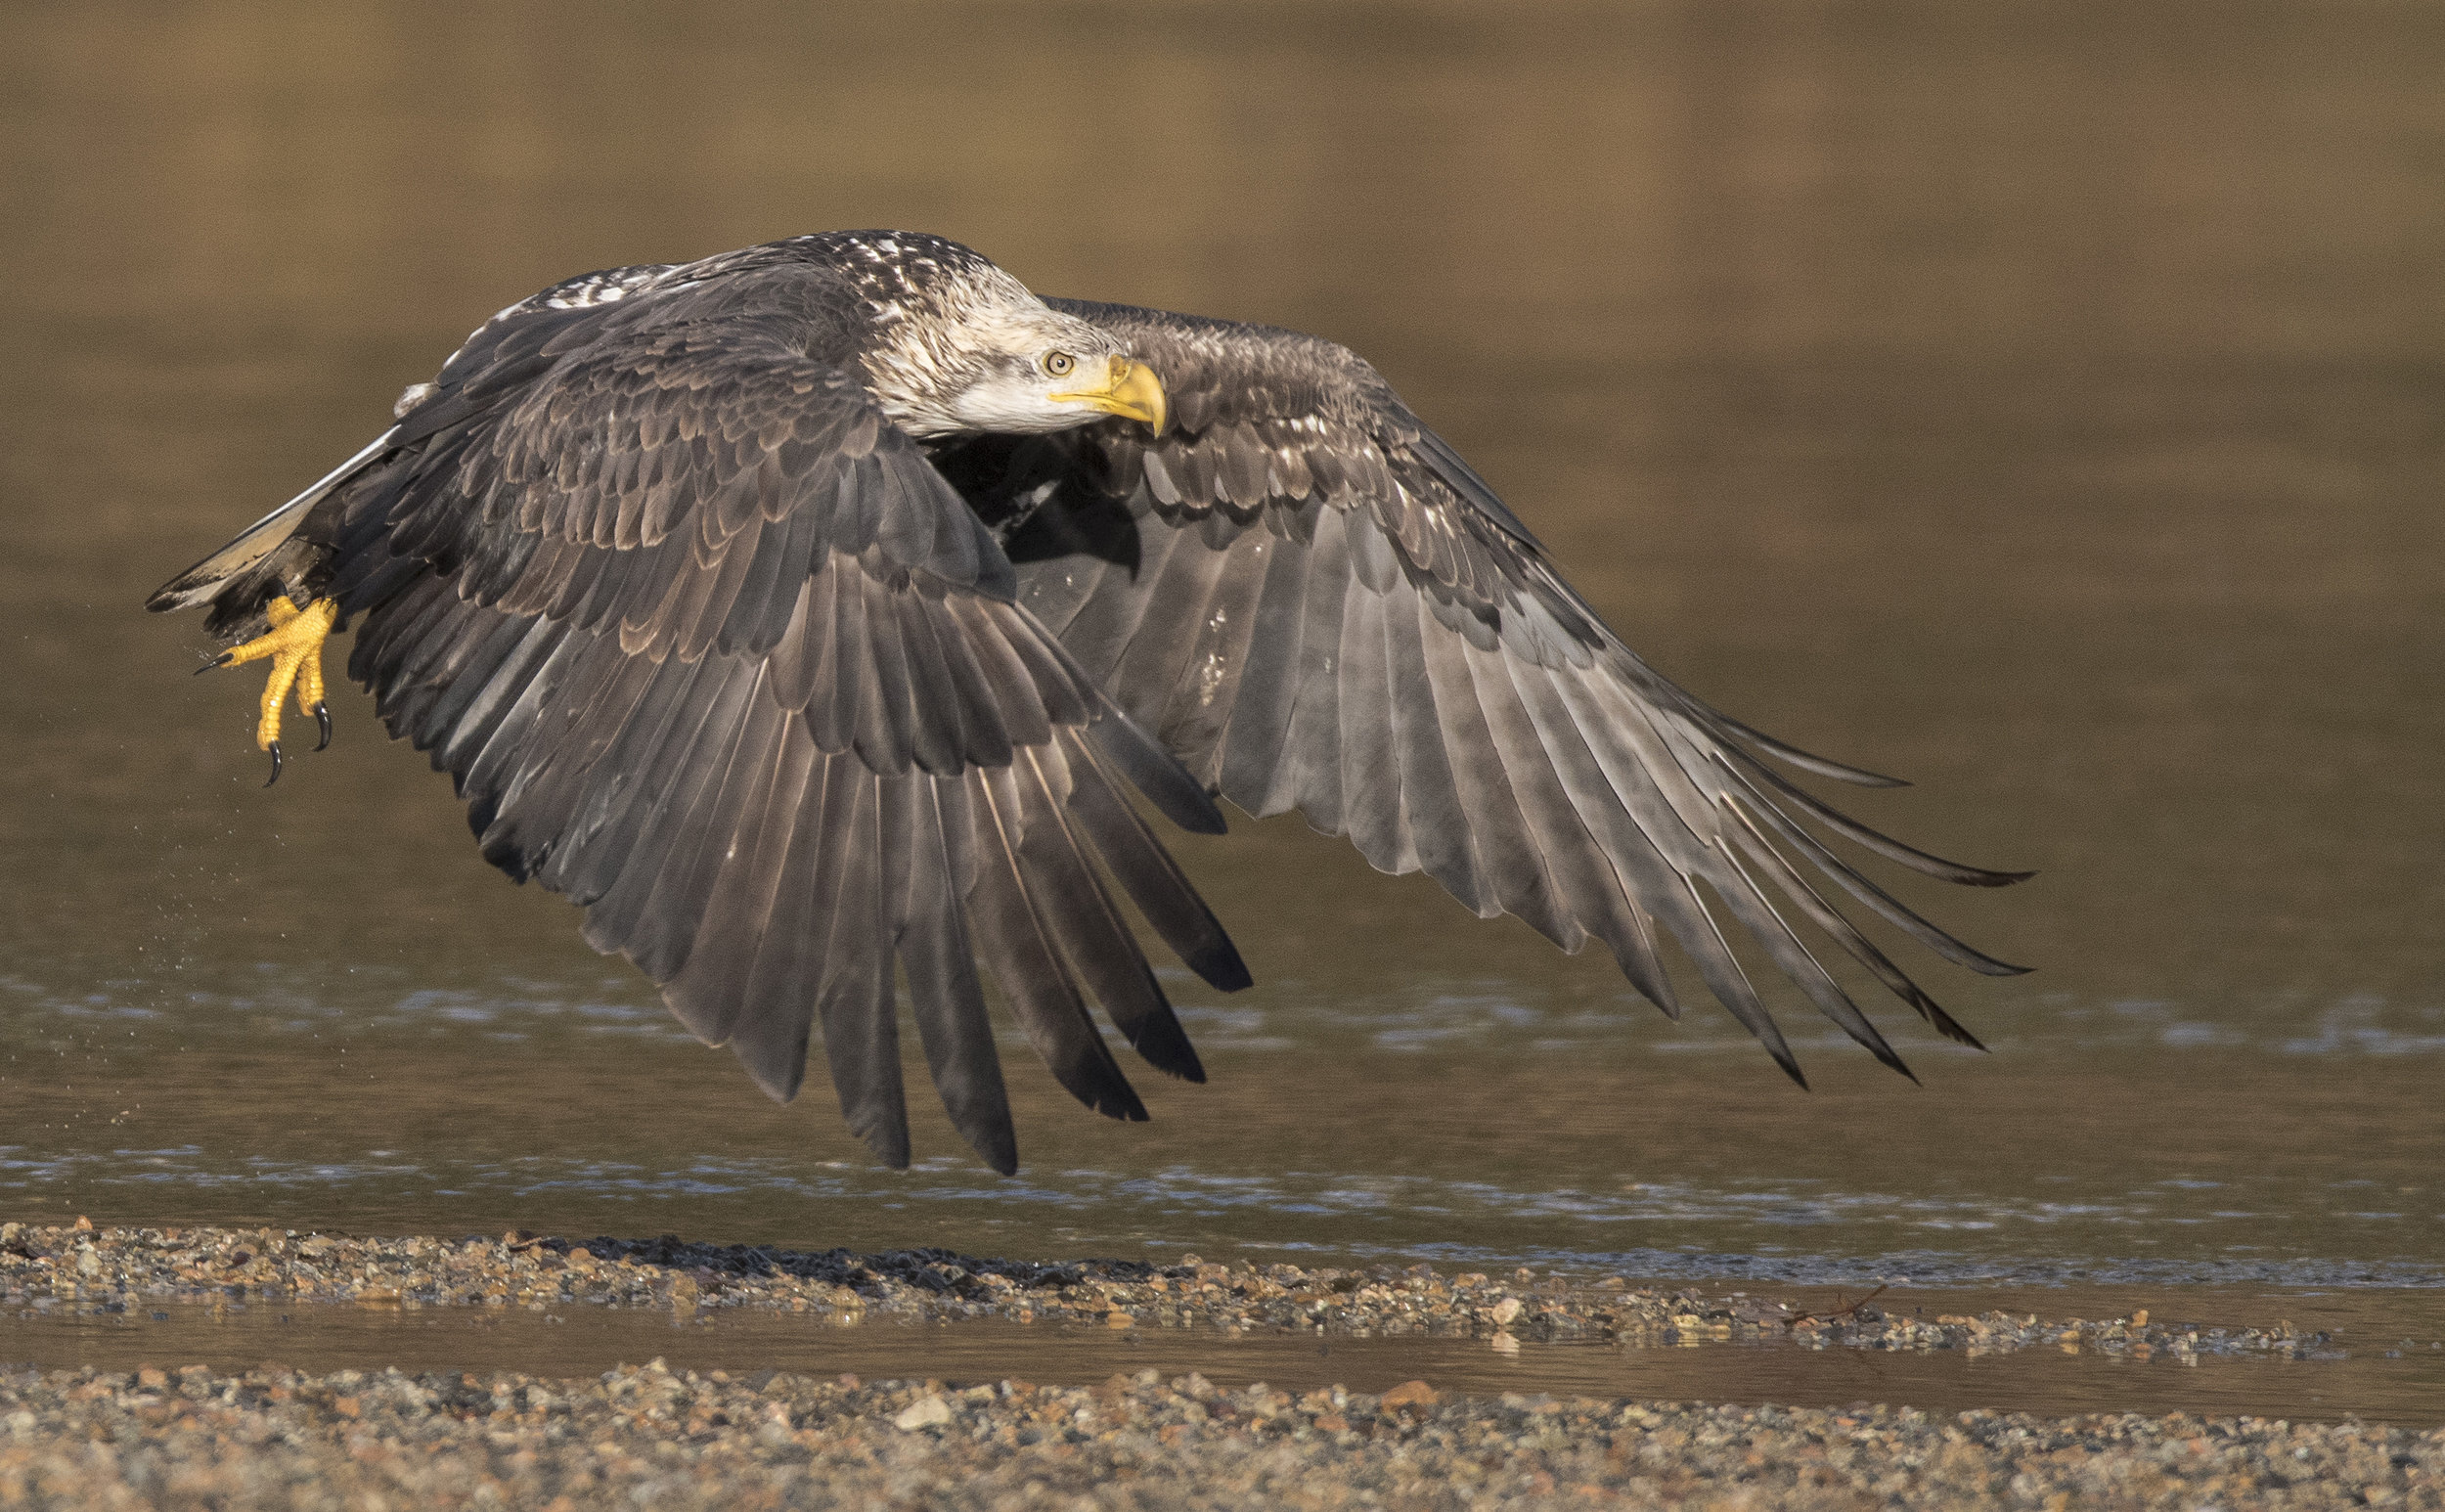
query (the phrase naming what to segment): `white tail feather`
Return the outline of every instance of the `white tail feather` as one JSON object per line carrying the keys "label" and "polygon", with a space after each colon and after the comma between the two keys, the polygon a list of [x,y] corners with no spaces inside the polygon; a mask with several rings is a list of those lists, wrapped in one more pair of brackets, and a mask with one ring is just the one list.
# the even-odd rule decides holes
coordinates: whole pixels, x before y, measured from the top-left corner
{"label": "white tail feather", "polygon": [[147,600],[148,610],[161,611],[191,606],[209,599],[221,583],[263,560],[294,532],[306,511],[389,446],[397,432],[394,426],[296,496],[247,527],[234,539],[165,584]]}

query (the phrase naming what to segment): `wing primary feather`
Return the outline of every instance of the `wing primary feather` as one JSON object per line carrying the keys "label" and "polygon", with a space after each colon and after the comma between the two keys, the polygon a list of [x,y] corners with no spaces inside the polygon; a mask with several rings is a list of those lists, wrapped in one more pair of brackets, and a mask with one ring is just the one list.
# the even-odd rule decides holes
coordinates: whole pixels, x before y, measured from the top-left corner
{"label": "wing primary feather", "polygon": [[1218,776],[1221,793],[1259,818],[1279,810],[1268,809],[1285,760],[1284,747],[1298,691],[1308,585],[1312,569],[1309,551],[1268,535],[1264,578],[1226,728],[1221,739],[1222,756]]}
{"label": "wing primary feather", "polygon": [[1779,1028],[1738,961],[1712,912],[1689,878],[1675,873],[1675,879],[1688,907],[1662,915],[1669,922],[1678,917],[1691,917],[1697,926],[1673,931],[1714,995],[1760,1043],[1776,1062],[1795,1083],[1805,1090],[1809,1085]]}
{"label": "wing primary feather", "polygon": [[911,755],[916,766],[931,774],[956,774],[965,765],[970,744],[961,689],[954,681],[936,635],[923,589],[914,583],[891,597],[886,608],[895,615],[908,682],[907,691],[911,713]]}
{"label": "wing primary feather", "polygon": [[1068,967],[1057,956],[1031,891],[1019,851],[1021,835],[1020,798],[1011,769],[989,773],[980,769],[970,773],[970,792],[977,820],[979,877],[970,901],[970,923],[979,954],[994,974],[1029,1041],[1061,1085],[1087,1106],[1119,1120],[1144,1121],[1145,1111],[1093,1025]]}
{"label": "wing primary feather", "polygon": [[1062,645],[1095,686],[1106,687],[1136,633],[1175,552],[1181,549],[1186,532],[1168,531],[1147,546],[1129,578],[1116,584],[1108,574],[1094,595],[1083,602],[1062,633]]}
{"label": "wing primary feather", "polygon": [[673,818],[676,840],[631,924],[626,952],[655,982],[667,982],[685,969],[707,919],[708,911],[725,869],[734,865],[742,846],[753,852],[753,828],[762,823],[762,795],[775,769],[775,757],[789,730],[790,716],[770,698],[762,666],[734,676],[752,685],[741,716],[718,761],[706,763],[719,768],[685,815]]}
{"label": "wing primary feather", "polygon": [[734,852],[727,858],[706,899],[701,929],[685,965],[663,989],[674,1011],[709,1044],[729,1044],[746,1024],[770,1014],[806,1020],[813,1006],[807,993],[757,981],[766,953],[792,949],[774,927],[775,914],[817,752],[802,731],[788,730],[762,754],[754,787],[744,796]]}
{"label": "wing primary feather", "polygon": [[1100,751],[1127,779],[1176,824],[1191,833],[1226,834],[1228,824],[1211,797],[1178,761],[1118,708],[1106,705],[1101,717],[1089,727]]}
{"label": "wing primary feather", "polygon": [[965,651],[968,661],[953,665],[954,676],[974,679],[969,695],[980,702],[991,701],[1006,741],[1012,744],[1044,744],[1051,738],[1051,716],[1029,664],[1014,648],[1003,624],[974,600],[960,598],[945,600],[956,623],[956,633],[948,639]]}
{"label": "wing primary feather", "polygon": [[[1651,912],[1703,963],[1705,958],[1690,941],[1701,934],[1704,912],[1680,872],[1658,851],[1648,830],[1628,809],[1574,718],[1552,672],[1498,651],[1481,654],[1504,672],[1575,819],[1585,830],[1583,841],[1610,874],[1609,887],[1589,891],[1608,902],[1616,894],[1623,900],[1622,908],[1588,923],[1600,929],[1632,984],[1671,1013],[1676,1004],[1646,920]],[[1572,854],[1567,847],[1548,856]]]}
{"label": "wing primary feather", "polygon": [[1082,848],[1057,789],[1070,784],[1046,770],[1046,761],[1061,762],[1061,753],[1027,750],[1018,757],[1024,767],[1019,783],[1027,808],[1027,827],[1022,849],[1032,895],[1063,955],[1125,1040],[1148,1062],[1186,1081],[1204,1082],[1203,1067],[1136,942],[1117,912]]}
{"label": "wing primary feather", "polygon": [[[889,774],[906,771],[908,756],[897,735],[894,704],[906,705],[905,679],[896,681],[885,674],[884,664],[890,653],[879,645],[891,627],[878,622],[871,591],[874,586],[862,561],[835,557],[835,632],[840,640],[831,653],[846,721],[843,726],[848,745],[869,769]],[[905,706],[896,717],[905,722]]]}
{"label": "wing primary feather", "polygon": [[1725,770],[1751,798],[1756,818],[1861,903],[1945,958],[1986,976],[2025,975],[2031,968],[2006,963],[1967,945],[1920,916],[1843,860],[1772,803],[1748,778],[1747,764],[1724,763]]}
{"label": "wing primary feather", "polygon": [[2032,871],[2006,872],[1975,867],[1941,858],[1897,841],[1843,814],[1735,747],[1726,747],[1748,773],[1762,780],[1822,823],[1872,851],[1930,876],[1967,886],[1995,887],[2016,884],[2036,874]]}
{"label": "wing primary feather", "polygon": [[638,836],[659,805],[666,802],[717,698],[698,696],[698,682],[711,680],[704,665],[676,664],[653,676],[653,663],[632,660],[646,683],[636,708],[603,755],[581,778],[562,843],[544,873],[545,882],[583,906],[591,906],[609,890],[628,862]]}
{"label": "wing primary feather", "polygon": [[1758,941],[1778,967],[1827,1018],[1834,1022],[1882,1063],[1917,1084],[1917,1077],[1794,931],[1728,845],[1718,844],[1715,852],[1727,873],[1714,882],[1714,892]]}
{"label": "wing primary feather", "polygon": [[[1097,680],[1115,703],[1151,731],[1185,761],[1194,764],[1205,754],[1199,745],[1183,743],[1168,725],[1182,667],[1194,664],[1192,652],[1206,625],[1212,600],[1230,561],[1226,553],[1213,550],[1187,532],[1178,532],[1160,567],[1139,584],[1140,610],[1108,673]],[[1160,604],[1160,613],[1145,612],[1149,606]]]}
{"label": "wing primary feather", "polygon": [[[1418,868],[1418,856],[1401,822],[1404,777],[1396,749],[1394,725],[1397,703],[1415,694],[1407,689],[1395,695],[1386,642],[1386,596],[1361,585],[1348,596],[1340,645],[1337,689],[1344,830],[1372,866],[1399,875]],[[1354,525],[1354,532],[1361,536],[1373,534],[1369,526]]]}
{"label": "wing primary feather", "polygon": [[1981,1051],[1987,1047],[1954,1019],[1834,907],[1772,846],[1745,805],[1736,801],[1728,805],[1741,825],[1736,837],[1755,862],[1771,874],[1798,908],[1941,1035]]}
{"label": "wing primary feather", "polygon": [[457,747],[451,754],[459,787],[467,802],[469,827],[480,840],[500,811],[500,805],[516,791],[509,773],[541,759],[535,747],[539,721],[580,689],[593,689],[606,682],[609,666],[589,663],[586,653],[595,644],[587,637],[555,635],[551,654],[480,740]]}
{"label": "wing primary feather", "polygon": [[1883,788],[1910,787],[1910,781],[1822,757],[1770,736],[1675,688],[1682,710],[1716,734],[1727,736],[1768,752],[1792,766],[1854,785]]}
{"label": "wing primary feather", "polygon": [[861,561],[865,570],[843,585],[844,598],[852,584],[861,590],[860,616],[864,624],[869,660],[867,671],[874,680],[866,690],[873,694],[873,702],[861,705],[870,716],[855,745],[869,767],[892,776],[907,771],[915,755],[917,718],[911,701],[914,689],[894,599],[906,587],[886,583],[876,575],[872,561]]}
{"label": "wing primary feather", "polygon": [[1474,814],[1462,799],[1445,740],[1445,719],[1441,706],[1455,690],[1439,688],[1429,667],[1422,630],[1426,600],[1418,597],[1386,597],[1383,627],[1389,684],[1392,741],[1400,769],[1400,826],[1421,867],[1472,912],[1488,917],[1497,908],[1482,875]]}
{"label": "wing primary feather", "polygon": [[[821,994],[823,966],[819,921],[828,929],[827,880],[836,872],[826,840],[836,817],[832,803],[846,798],[846,764],[801,740],[792,747],[805,770],[796,779],[800,795],[770,904],[772,926],[758,935],[747,981],[747,999],[755,1007],[733,1032],[732,1048],[766,1092],[784,1102],[796,1096],[805,1072],[808,1042]],[[841,1107],[854,1132],[872,1142],[871,1130],[888,1121],[888,1101],[899,1097],[896,1059],[889,1093],[856,1104],[843,1090]],[[842,1066],[855,1064],[853,1056],[834,1061],[826,1045],[836,1090],[843,1087]],[[854,1075],[847,1084],[867,1095]],[[867,1127],[857,1124],[863,1107]]]}
{"label": "wing primary feather", "polygon": [[846,1121],[885,1165],[905,1169],[911,1157],[888,943],[882,924],[878,786],[884,779],[847,757],[828,757],[821,892],[812,915],[822,946],[822,984],[817,997],[826,1057]]}
{"label": "wing primary feather", "polygon": [[1347,597],[1353,586],[1348,563],[1346,511],[1328,507],[1317,519],[1312,547],[1292,706],[1283,744],[1283,760],[1274,773],[1274,785],[1254,811],[1262,816],[1297,807],[1304,811],[1312,826],[1331,834],[1344,830],[1342,735],[1337,688]]}
{"label": "wing primary feather", "polygon": [[779,721],[779,710],[760,719],[759,672],[731,667],[731,676],[715,679],[697,735],[671,769],[668,784],[631,801],[641,821],[611,882],[589,909],[583,935],[598,950],[625,954],[658,983],[677,973],[700,921],[706,866],[730,836],[718,833],[722,795],[732,779],[734,757],[750,737],[770,741]]}
{"label": "wing primary feather", "polygon": [[1279,544],[1262,530],[1239,533],[1222,549],[1209,553],[1218,563],[1217,577],[1188,648],[1174,668],[1176,678],[1154,731],[1211,791],[1219,786],[1223,754],[1222,739],[1240,702],[1256,628],[1256,610]]}
{"label": "wing primary feather", "polygon": [[1091,742],[1073,730],[1063,734],[1073,781],[1069,803],[1107,867],[1169,948],[1203,980],[1220,992],[1239,991],[1254,981],[1234,945],[1172,858],[1122,794]]}
{"label": "wing primary feather", "polygon": [[978,661],[970,624],[959,616],[947,598],[923,596],[917,608],[922,626],[911,634],[912,641],[922,634],[945,672],[950,698],[958,711],[960,734],[959,757],[964,764],[1003,767],[1011,761],[1013,743],[1001,712],[1005,696],[1026,697],[1018,689],[1006,692],[995,687]]}
{"label": "wing primary feather", "polygon": [[476,685],[476,696],[467,701],[464,713],[433,747],[436,764],[457,778],[470,770],[473,759],[531,691],[552,688],[556,670],[565,665],[567,638],[558,635],[548,622],[538,619],[524,622],[505,619],[500,633],[511,642],[511,649],[478,679],[471,672],[461,675]]}
{"label": "wing primary feather", "polygon": [[[1427,680],[1433,687],[1442,738],[1460,811],[1469,816],[1486,893],[1479,901],[1480,912],[1508,911],[1550,938],[1557,938],[1565,928],[1554,895],[1551,875],[1522,809],[1499,743],[1488,721],[1469,663],[1469,644],[1460,637],[1438,635],[1422,624],[1418,643]],[[1423,600],[1418,606],[1421,617],[1431,613]]]}
{"label": "wing primary feather", "polygon": [[987,1164],[1004,1176],[1015,1174],[1018,1163],[1016,1139],[992,1027],[963,921],[961,901],[953,889],[936,790],[943,778],[913,774],[882,781],[885,844],[906,859],[907,877],[896,898],[896,948],[909,975],[912,1012],[934,1085],[955,1128]]}

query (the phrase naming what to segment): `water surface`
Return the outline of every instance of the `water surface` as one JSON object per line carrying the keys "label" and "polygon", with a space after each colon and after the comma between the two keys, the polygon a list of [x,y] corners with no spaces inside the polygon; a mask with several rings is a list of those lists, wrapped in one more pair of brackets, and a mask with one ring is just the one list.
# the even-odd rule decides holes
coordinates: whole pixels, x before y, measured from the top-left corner
{"label": "water surface", "polygon": [[[1760,1280],[2400,1286],[2445,1283],[2445,38],[2421,5],[1844,7],[932,6],[867,21],[743,6],[681,26],[644,7],[504,6],[443,31],[417,6],[70,8],[0,22],[0,625],[11,777],[0,795],[0,1207],[21,1218],[429,1231],[654,1232],[818,1247],[1490,1262]],[[1881,1014],[1925,1085],[1895,1079],[1782,999],[1817,1090],[1800,1094],[1711,1005],[1667,1023],[1594,957],[1565,958],[1512,921],[1474,923],[1426,881],[1384,878],[1293,817],[1177,846],[1261,979],[1229,1000],[1174,976],[1213,1084],[1140,1079],[1156,1122],[1125,1128],[1076,1109],[1009,1044],[1025,1170],[995,1178],[927,1112],[911,1173],[873,1169],[815,1086],[783,1110],[670,1022],[644,982],[579,944],[570,910],[481,866],[443,782],[343,695],[337,745],[263,792],[247,685],[197,678],[198,626],[135,611],[146,591],[355,448],[484,314],[566,273],[859,224],[930,228],[975,244],[1037,287],[1325,332],[1365,352],[1502,490],[1635,648],[1743,720],[1920,785],[1845,798],[1867,821],[1969,861],[2043,873],[1999,894],[1893,884],[1970,939],[2040,971],[1994,983],[1928,963],[1922,978],[1994,1048],[1978,1057]],[[1126,131],[1061,127],[1073,99]]]}
{"label": "water surface", "polygon": [[[1223,1335],[1206,1328],[1128,1329],[996,1322],[838,1324],[753,1310],[744,1315],[584,1307],[564,1310],[168,1304],[117,1312],[29,1312],[0,1318],[0,1361],[130,1372],[146,1364],[200,1363],[233,1373],[270,1363],[319,1374],[380,1364],[408,1371],[509,1371],[571,1379],[658,1358],[675,1370],[783,1371],[820,1376],[1078,1385],[1152,1368],[1166,1378],[1194,1371],[1226,1388],[1262,1383],[1296,1393],[1337,1385],[1371,1394],[1421,1378],[1446,1393],[1483,1396],[1517,1393],[1824,1406],[1901,1402],[1938,1413],[1980,1409],[2056,1415],[2100,1409],[2320,1420],[2355,1417],[2418,1428],[2445,1419],[2445,1350],[2435,1339],[2394,1338],[2406,1312],[2433,1331],[2437,1310],[2416,1298],[2358,1292],[2360,1304],[2308,1312],[2358,1344],[2275,1359],[2204,1354],[2188,1359],[2044,1349],[1989,1354],[1804,1347],[1787,1342],[1662,1347],[1520,1342],[1514,1351],[1491,1350],[1484,1339],[1323,1337],[1295,1330]],[[2199,1319],[2264,1314],[2272,1298],[2198,1296]]]}

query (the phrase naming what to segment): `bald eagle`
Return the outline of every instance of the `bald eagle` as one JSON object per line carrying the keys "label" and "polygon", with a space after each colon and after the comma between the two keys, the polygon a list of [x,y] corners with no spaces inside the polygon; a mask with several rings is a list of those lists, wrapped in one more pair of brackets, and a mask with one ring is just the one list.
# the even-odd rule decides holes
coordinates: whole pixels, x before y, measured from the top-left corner
{"label": "bald eagle", "polygon": [[257,736],[279,772],[280,712],[290,690],[331,738],[318,659],[325,635],[356,622],[348,674],[373,691],[383,723],[452,776],[485,859],[584,908],[584,938],[638,964],[683,1022],[782,1101],[799,1091],[815,1018],[846,1120],[886,1163],[910,1160],[895,1002],[895,958],[935,1086],[960,1134],[1004,1174],[1018,1158],[979,966],[1063,1087],[1108,1116],[1146,1116],[1085,1004],[1090,996],[1138,1055],[1190,1082],[1204,1071],[1115,901],[1116,886],[1185,964],[1219,991],[1249,984],[1240,956],[1131,799],[1194,832],[1222,832],[1219,796],[1259,817],[1296,809],[1390,873],[1423,869],[1480,916],[1513,912],[1568,952],[1598,938],[1638,992],[1677,1017],[1663,936],[1796,1081],[1800,1069],[1725,938],[1728,918],[1826,1015],[1895,1071],[1908,1070],[1794,927],[1820,932],[1948,1038],[1978,1044],[1825,897],[1811,872],[1947,959],[1990,975],[2015,972],[1907,910],[1830,848],[1835,837],[1932,875],[1976,886],[2020,879],[1940,860],[1871,830],[1796,786],[1777,766],[1875,786],[1891,780],[1805,753],[1733,721],[1656,674],[1602,624],[1509,508],[1350,350],[1295,332],[1036,295],[975,251],[930,235],[866,231],[801,237],[684,264],[621,267],[561,282],[489,319],[353,458],[151,597],[155,611],[203,604],[224,664],[271,661]]}

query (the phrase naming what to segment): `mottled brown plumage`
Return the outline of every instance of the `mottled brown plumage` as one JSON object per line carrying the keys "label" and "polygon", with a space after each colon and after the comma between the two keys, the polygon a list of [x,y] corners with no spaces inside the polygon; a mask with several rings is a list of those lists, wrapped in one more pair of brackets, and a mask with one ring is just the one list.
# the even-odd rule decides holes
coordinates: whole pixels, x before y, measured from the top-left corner
{"label": "mottled brown plumage", "polygon": [[[1807,825],[1958,883],[2015,880],[1934,859],[1848,821],[1782,778],[1770,759],[1855,783],[1887,780],[1781,745],[1693,700],[1620,645],[1486,484],[1354,354],[1298,333],[1030,296],[965,247],[903,233],[807,237],[679,267],[619,269],[556,286],[488,322],[352,464],[155,596],[154,608],[206,602],[224,639],[248,634],[275,594],[331,595],[359,627],[349,672],[376,691],[383,721],[454,775],[487,860],[585,906],[589,942],[634,958],[696,1034],[732,1045],[769,1092],[794,1094],[815,1016],[847,1117],[887,1161],[909,1158],[892,999],[899,960],[937,1088],[964,1135],[1000,1170],[1017,1159],[976,963],[982,961],[1063,1086],[1107,1114],[1145,1116],[1085,1010],[1090,995],[1139,1052],[1167,1072],[1201,1079],[1196,1057],[1100,876],[1106,869],[1184,960],[1220,989],[1246,983],[1237,954],[1128,801],[1134,785],[1177,823],[1219,830],[1209,791],[1261,815],[1296,808],[1390,872],[1423,868],[1478,913],[1515,912],[1567,950],[1600,938],[1641,993],[1678,1012],[1659,945],[1666,934],[1796,1079],[1799,1068],[1721,932],[1726,912],[1823,1012],[1896,1070],[1902,1064],[1793,927],[1819,929],[1948,1036],[1975,1043],[1804,878],[1811,869],[1950,959],[1988,973],[2014,970],[1935,930],[1858,873]],[[1168,430],[1117,418],[1005,433],[963,422],[995,376],[986,326],[1042,318],[1085,350],[1142,363],[1170,396]]]}

